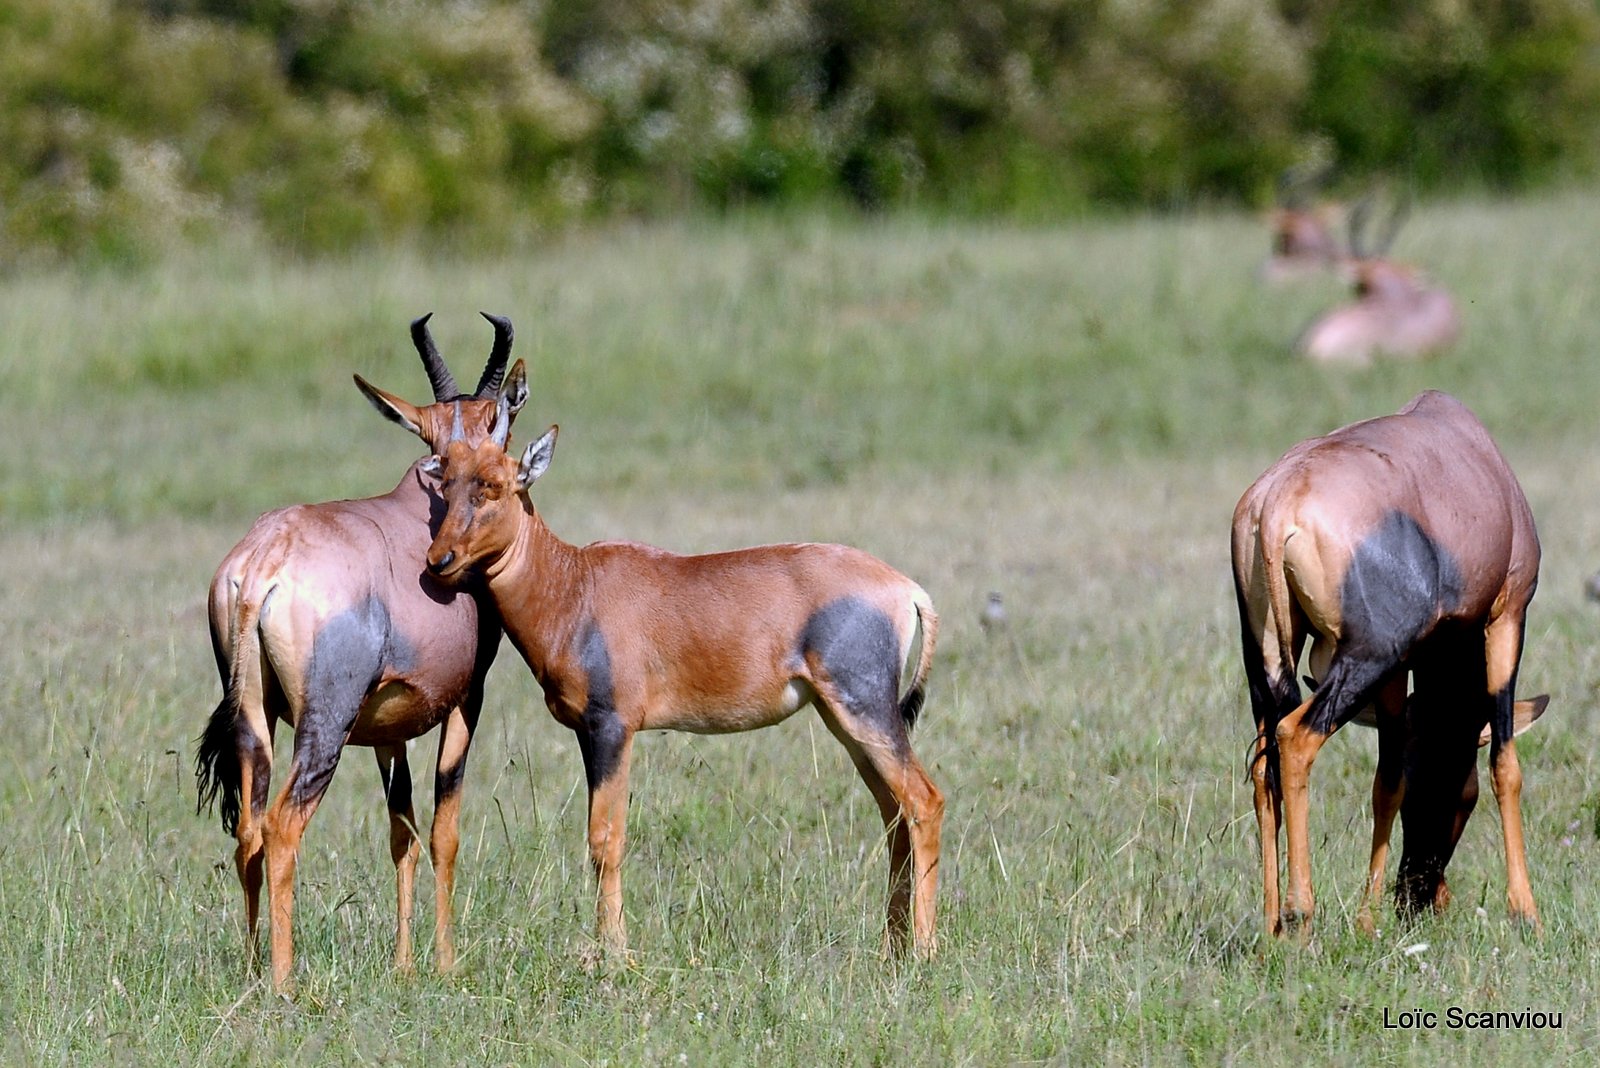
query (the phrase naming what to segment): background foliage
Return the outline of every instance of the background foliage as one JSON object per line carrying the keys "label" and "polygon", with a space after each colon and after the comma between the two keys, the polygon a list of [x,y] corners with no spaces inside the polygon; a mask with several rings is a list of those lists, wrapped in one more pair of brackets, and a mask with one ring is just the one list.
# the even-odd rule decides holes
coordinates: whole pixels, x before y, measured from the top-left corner
{"label": "background foliage", "polygon": [[1510,189],[1594,170],[1600,133],[1600,12],[1581,0],[1471,0],[1458,4],[1392,5],[1374,0],[1002,0],[981,4],[852,0],[457,0],[448,4],[362,0],[0,0],[0,262],[85,254],[126,261],[206,230],[250,228],[294,249],[327,250],[381,237],[504,248],[531,232],[577,218],[771,202],[909,203],[1030,218],[1070,216],[1093,202],[1166,207],[1204,199],[1263,200],[1282,167],[1309,154],[1337,160],[1352,173],[1401,172],[1425,188],[1468,184]]}

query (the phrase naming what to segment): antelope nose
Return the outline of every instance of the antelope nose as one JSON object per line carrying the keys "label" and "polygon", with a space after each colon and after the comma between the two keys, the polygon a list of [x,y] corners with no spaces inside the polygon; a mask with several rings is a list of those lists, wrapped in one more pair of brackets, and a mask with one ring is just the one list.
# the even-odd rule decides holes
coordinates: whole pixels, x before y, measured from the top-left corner
{"label": "antelope nose", "polygon": [[455,558],[454,551],[446,551],[443,555],[436,559],[430,559],[428,563],[429,570],[438,575],[448,568]]}

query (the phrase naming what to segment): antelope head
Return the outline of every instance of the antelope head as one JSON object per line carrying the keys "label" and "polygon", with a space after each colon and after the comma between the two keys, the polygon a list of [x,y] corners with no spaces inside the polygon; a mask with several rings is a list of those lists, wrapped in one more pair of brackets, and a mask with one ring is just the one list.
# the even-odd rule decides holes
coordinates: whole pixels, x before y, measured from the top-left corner
{"label": "antelope head", "polygon": [[481,313],[493,327],[495,336],[491,353],[475,390],[469,394],[460,391],[451,372],[442,359],[427,327],[431,312],[411,322],[411,336],[432,385],[434,402],[419,408],[396,396],[373,386],[358,374],[353,376],[357,387],[380,414],[418,436],[435,453],[441,453],[451,441],[462,441],[475,445],[496,432],[501,419],[505,419],[502,447],[511,422],[528,397],[525,368],[520,358],[507,373],[506,367],[513,341],[513,326],[508,318]]}
{"label": "antelope head", "polygon": [[1349,257],[1345,265],[1345,271],[1357,299],[1381,301],[1402,299],[1416,293],[1424,283],[1418,270],[1389,258],[1389,251],[1409,212],[1409,200],[1401,200],[1395,204],[1381,234],[1376,241],[1371,241],[1370,224],[1374,201],[1369,197],[1364,199],[1352,210],[1348,223]]}
{"label": "antelope head", "polygon": [[1390,259],[1387,253],[1406,216],[1408,205],[1404,199],[1396,203],[1379,235],[1370,226],[1374,199],[1369,195],[1352,210],[1349,221],[1350,255],[1339,263],[1342,275],[1353,285],[1354,299],[1323,314],[1303,332],[1296,345],[1299,352],[1316,363],[1366,366],[1376,354],[1406,359],[1427,357],[1446,350],[1459,338],[1462,317],[1449,291],[1431,282],[1418,270]]}
{"label": "antelope head", "polygon": [[527,447],[518,461],[504,451],[509,427],[509,404],[503,400],[499,406],[502,414],[488,437],[474,446],[462,440],[449,441],[443,455],[434,455],[422,461],[421,470],[441,480],[440,492],[447,510],[427,556],[427,567],[438,579],[457,582],[470,571],[490,568],[515,540],[524,522],[535,514],[525,492],[548,469],[559,429],[554,425]]}
{"label": "antelope head", "polygon": [[1280,175],[1277,185],[1277,202],[1271,214],[1273,260],[1281,264],[1298,263],[1305,266],[1334,264],[1342,253],[1329,222],[1327,206],[1319,202],[1314,195],[1326,181],[1331,168],[1326,166],[1315,168],[1301,166],[1288,168]]}

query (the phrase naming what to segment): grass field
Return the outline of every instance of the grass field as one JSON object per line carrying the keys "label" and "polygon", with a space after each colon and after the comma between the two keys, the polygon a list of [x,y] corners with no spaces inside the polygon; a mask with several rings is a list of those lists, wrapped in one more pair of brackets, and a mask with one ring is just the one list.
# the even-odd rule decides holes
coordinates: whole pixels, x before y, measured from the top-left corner
{"label": "grass field", "polygon": [[[762,219],[588,232],[512,260],[449,262],[398,252],[304,265],[241,249],[172,262],[145,274],[73,273],[0,279],[0,389],[13,462],[0,465],[0,816],[0,1014],[5,1062],[569,1064],[1454,1063],[1579,1061],[1600,1039],[1600,771],[1595,762],[1598,610],[1581,593],[1600,556],[1598,198],[1572,196],[1518,204],[1462,203],[1419,212],[1398,245],[1455,289],[1467,312],[1464,344],[1442,360],[1339,375],[1294,364],[1286,344],[1337,284],[1266,293],[1251,281],[1266,236],[1249,217],[1122,221],[1046,231],[894,220]],[[884,857],[876,812],[841,750],[810,713],[764,733],[716,738],[650,734],[636,749],[626,886],[633,966],[585,969],[593,904],[583,842],[582,761],[509,647],[496,667],[468,778],[457,902],[459,971],[430,975],[431,876],[419,878],[419,978],[390,975],[393,893],[382,802],[372,757],[353,749],[305,838],[296,911],[298,993],[285,1001],[248,976],[230,838],[193,808],[192,744],[219,693],[206,636],[204,593],[213,568],[258,512],[283,503],[384,492],[418,453],[415,441],[377,418],[348,383],[352,370],[415,400],[427,389],[404,327],[426,309],[457,376],[474,381],[491,339],[478,307],[513,315],[534,391],[518,435],[560,421],[562,446],[535,496],[550,525],[571,541],[624,535],[687,551],[799,538],[853,542],[926,585],[946,621],[916,748],[947,796],[939,958],[895,966],[880,959]],[[1227,521],[1241,489],[1293,440],[1397,407],[1426,386],[1454,391],[1490,425],[1522,477],[1546,543],[1542,587],[1532,609],[1522,691],[1553,693],[1552,710],[1522,744],[1530,863],[1546,934],[1526,939],[1504,919],[1501,839],[1488,788],[1450,871],[1457,904],[1446,915],[1360,937],[1351,922],[1365,862],[1374,737],[1351,728],[1325,749],[1312,781],[1318,929],[1305,949],[1260,944],[1256,832],[1242,770],[1251,733],[1228,576]],[[1562,1031],[1385,1030],[1385,1009],[1562,1011]],[[1013,625],[988,640],[976,620],[989,589],[1004,592]]]}

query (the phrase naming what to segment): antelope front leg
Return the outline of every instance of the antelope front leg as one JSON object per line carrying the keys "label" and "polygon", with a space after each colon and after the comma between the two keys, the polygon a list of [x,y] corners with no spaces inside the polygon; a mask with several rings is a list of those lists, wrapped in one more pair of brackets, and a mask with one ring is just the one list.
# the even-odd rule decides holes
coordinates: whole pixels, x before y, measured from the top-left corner
{"label": "antelope front leg", "polygon": [[411,775],[403,745],[375,747],[374,751],[384,786],[390,823],[390,851],[396,870],[397,911],[394,967],[397,972],[408,975],[413,969],[411,920],[413,912],[414,882],[420,849],[415,833]]}
{"label": "antelope front leg", "polygon": [[459,843],[459,814],[467,755],[477,718],[477,705],[474,701],[470,715],[459,706],[451,711],[442,731],[435,783],[435,809],[430,842],[430,854],[435,873],[436,907],[435,956],[437,970],[441,973],[452,971],[455,963],[453,940],[453,893],[455,866]]}
{"label": "antelope front leg", "polygon": [[590,707],[577,729],[589,790],[588,839],[590,857],[597,881],[596,921],[598,937],[604,952],[620,955],[626,953],[627,941],[624,918],[621,873],[624,852],[629,770],[633,737],[614,712],[599,712]]}

